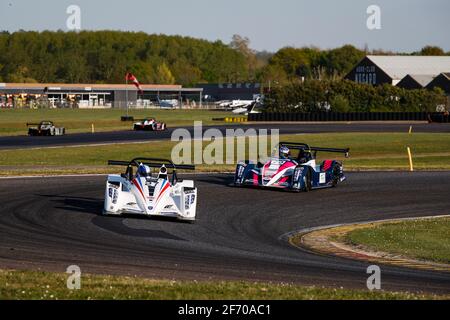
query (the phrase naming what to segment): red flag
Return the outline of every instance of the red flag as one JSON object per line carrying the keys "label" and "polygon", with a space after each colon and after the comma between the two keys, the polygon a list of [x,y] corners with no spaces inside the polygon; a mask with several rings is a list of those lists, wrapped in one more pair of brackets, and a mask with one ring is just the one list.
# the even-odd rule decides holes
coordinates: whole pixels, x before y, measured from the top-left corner
{"label": "red flag", "polygon": [[140,94],[143,94],[143,91],[141,86],[139,82],[135,76],[131,73],[128,72],[126,75],[126,80],[131,82],[135,85],[138,90]]}

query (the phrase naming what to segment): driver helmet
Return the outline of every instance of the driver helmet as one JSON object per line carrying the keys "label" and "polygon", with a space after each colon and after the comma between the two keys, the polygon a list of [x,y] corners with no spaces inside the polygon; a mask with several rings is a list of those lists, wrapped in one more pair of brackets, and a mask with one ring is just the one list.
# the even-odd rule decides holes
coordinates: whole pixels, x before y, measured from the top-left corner
{"label": "driver helmet", "polygon": [[149,176],[151,172],[150,167],[146,165],[140,164],[138,171],[139,175],[140,175],[144,177],[145,177]]}
{"label": "driver helmet", "polygon": [[289,148],[285,146],[281,146],[280,149],[280,154],[281,158],[289,158],[290,154],[290,152]]}

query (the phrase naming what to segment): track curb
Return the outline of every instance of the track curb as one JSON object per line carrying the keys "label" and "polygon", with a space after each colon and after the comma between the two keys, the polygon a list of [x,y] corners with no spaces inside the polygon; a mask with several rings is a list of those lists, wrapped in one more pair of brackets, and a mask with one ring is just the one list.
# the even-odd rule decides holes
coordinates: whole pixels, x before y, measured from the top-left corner
{"label": "track curb", "polygon": [[342,236],[351,231],[358,229],[380,225],[386,223],[394,223],[412,220],[422,220],[434,218],[439,218],[450,217],[450,215],[439,215],[437,216],[420,217],[397,219],[390,219],[358,223],[335,225],[299,230],[282,235],[279,239],[287,241],[291,245],[297,248],[318,254],[330,256],[334,256],[367,262],[385,264],[409,268],[424,270],[450,272],[450,265],[441,263],[413,259],[391,253],[366,251],[367,249],[343,243],[335,240],[331,240],[332,237],[336,237]]}

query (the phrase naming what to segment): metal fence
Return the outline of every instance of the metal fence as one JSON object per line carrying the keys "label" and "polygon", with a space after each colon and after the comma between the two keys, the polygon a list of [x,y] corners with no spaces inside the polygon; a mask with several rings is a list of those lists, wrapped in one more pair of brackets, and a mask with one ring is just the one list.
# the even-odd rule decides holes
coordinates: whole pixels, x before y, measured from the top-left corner
{"label": "metal fence", "polygon": [[73,101],[66,99],[51,99],[39,97],[38,99],[28,99],[14,98],[0,99],[0,109],[126,109],[128,103],[128,108],[133,109],[196,109],[219,110],[224,109],[220,105],[212,102],[206,102],[184,99],[166,99],[158,101],[147,99],[138,99],[135,101],[118,100],[114,101]]}
{"label": "metal fence", "polygon": [[345,113],[331,112],[292,113],[268,113],[249,114],[248,121],[273,121],[310,122],[322,122],[357,121],[422,121],[448,123],[450,119],[448,112],[349,112]]}

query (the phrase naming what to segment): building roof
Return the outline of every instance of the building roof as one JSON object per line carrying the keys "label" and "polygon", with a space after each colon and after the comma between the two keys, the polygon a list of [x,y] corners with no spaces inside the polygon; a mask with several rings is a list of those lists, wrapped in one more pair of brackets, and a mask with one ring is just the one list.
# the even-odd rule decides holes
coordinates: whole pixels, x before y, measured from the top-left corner
{"label": "building roof", "polygon": [[409,74],[404,78],[409,77],[411,78],[416,82],[422,87],[424,87],[434,79],[436,75],[423,75],[413,74]]}
{"label": "building roof", "polygon": [[[26,92],[43,93],[46,88],[48,93],[65,92],[75,92],[80,93],[116,91],[123,91],[127,89],[134,92],[137,88],[132,84],[108,84],[72,84],[50,83],[0,83],[0,92],[17,93]],[[180,85],[169,85],[147,84],[142,84],[141,86],[144,92],[173,92],[198,93],[203,92],[203,88],[184,88]]]}
{"label": "building roof", "polygon": [[450,56],[379,56],[369,55],[366,57],[380,68],[390,77],[395,80],[400,80],[409,74],[414,75],[433,75],[435,76],[443,72],[450,72]]}
{"label": "building roof", "polygon": [[[94,90],[118,90],[122,89],[125,90],[126,88],[135,90],[135,86],[132,84],[128,84],[128,86],[125,84],[74,84],[52,83],[0,83],[0,88],[13,89],[42,89],[46,88],[75,89],[80,89],[84,90],[88,88]],[[182,89],[182,85],[170,85],[148,84],[142,84],[141,87],[145,90],[157,89],[164,90],[177,90]]]}

